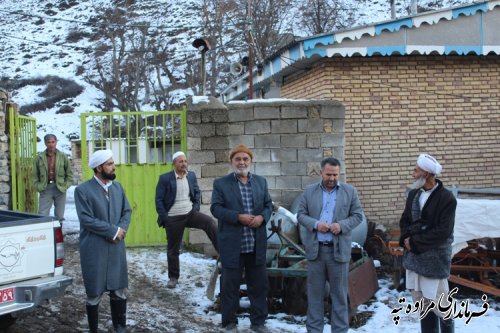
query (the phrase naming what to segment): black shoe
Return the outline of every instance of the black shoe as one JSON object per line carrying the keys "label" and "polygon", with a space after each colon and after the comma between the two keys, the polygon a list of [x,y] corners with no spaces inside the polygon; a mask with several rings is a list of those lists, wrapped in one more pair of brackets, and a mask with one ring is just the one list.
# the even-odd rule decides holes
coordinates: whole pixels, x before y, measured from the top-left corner
{"label": "black shoe", "polygon": [[250,328],[253,332],[260,333],[271,333],[271,332],[264,324],[258,325],[253,325],[253,323],[250,327]]}
{"label": "black shoe", "polygon": [[176,286],[178,282],[178,279],[174,278],[170,278],[167,284],[167,288],[172,289],[174,289]]}
{"label": "black shoe", "polygon": [[223,328],[225,332],[229,332],[234,333],[232,332],[237,332],[237,323],[233,322],[232,322],[224,326],[223,327]]}

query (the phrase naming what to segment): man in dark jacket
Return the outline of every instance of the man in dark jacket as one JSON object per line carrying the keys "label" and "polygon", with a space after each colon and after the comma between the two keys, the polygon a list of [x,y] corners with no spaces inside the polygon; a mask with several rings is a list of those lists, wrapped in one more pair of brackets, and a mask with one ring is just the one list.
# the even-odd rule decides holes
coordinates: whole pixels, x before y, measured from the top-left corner
{"label": "man in dark jacket", "polygon": [[90,333],[98,332],[98,306],[104,293],[109,291],[112,322],[116,332],[125,332],[128,277],[126,251],[124,240],[130,221],[132,211],[123,189],[119,183],[112,181],[116,178],[114,161],[110,150],[100,150],[93,153],[89,160],[89,167],[94,170],[94,177],[78,186],[75,190],[75,203],[80,225],[80,256],[83,279],[87,296],[86,306]]}
{"label": "man in dark jacket", "polygon": [[200,190],[197,183],[196,174],[187,169],[188,163],[185,154],[180,151],[173,154],[173,162],[174,170],[161,175],[159,178],[156,189],[156,208],[158,215],[158,226],[166,228],[168,271],[169,281],[166,286],[169,288],[175,288],[180,275],[179,258],[179,253],[185,226],[191,228],[202,229],[207,235],[216,250],[218,250],[215,221],[209,216],[200,212]]}
{"label": "man in dark jacket", "polygon": [[229,175],[214,180],[211,204],[211,212],[218,220],[218,236],[220,247],[220,257],[222,266],[221,285],[221,306],[222,326],[228,331],[236,330],[237,320],[236,314],[239,306],[239,294],[241,278],[244,270],[251,307],[250,312],[251,329],[258,332],[266,332],[265,321],[268,314],[266,297],[268,290],[268,283],[266,271],[266,261],[267,239],[266,224],[269,220],[272,212],[272,201],[268,190],[267,181],[263,177],[250,173],[253,154],[247,146],[241,144],[234,147],[230,153],[230,160],[233,170]]}
{"label": "man in dark jacket", "polygon": [[[454,331],[453,319],[443,320],[447,313],[438,312],[438,304],[441,294],[446,302],[449,291],[447,279],[450,273],[454,223],[457,201],[451,192],[444,188],[442,182],[435,176],[441,173],[442,168],[435,158],[427,154],[420,154],[413,172],[414,184],[408,196],[405,209],[400,220],[400,228],[401,232],[400,243],[405,249],[403,264],[406,270],[406,287],[411,290],[413,302],[422,301],[425,309],[433,302],[437,305],[421,321],[421,333],[434,332],[449,333]],[[440,304],[445,307],[450,304]]]}

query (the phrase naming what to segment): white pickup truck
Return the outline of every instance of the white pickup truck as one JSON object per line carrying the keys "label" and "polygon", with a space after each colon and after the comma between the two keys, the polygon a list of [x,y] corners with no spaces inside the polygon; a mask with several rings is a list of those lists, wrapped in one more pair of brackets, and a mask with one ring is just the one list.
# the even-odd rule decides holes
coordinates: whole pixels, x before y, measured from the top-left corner
{"label": "white pickup truck", "polygon": [[16,314],[21,311],[28,311],[39,305],[46,300],[63,295],[65,290],[72,282],[72,278],[63,275],[64,247],[62,229],[60,223],[52,217],[4,210],[0,210],[0,329],[5,328],[15,322]]}

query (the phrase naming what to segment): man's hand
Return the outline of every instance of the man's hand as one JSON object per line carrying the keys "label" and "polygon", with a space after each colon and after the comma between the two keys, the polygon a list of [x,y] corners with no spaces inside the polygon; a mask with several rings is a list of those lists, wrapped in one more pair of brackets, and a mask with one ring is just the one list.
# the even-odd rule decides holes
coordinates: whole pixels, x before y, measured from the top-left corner
{"label": "man's hand", "polygon": [[260,227],[264,220],[263,216],[261,215],[257,215],[256,217],[255,215],[253,219],[248,226],[251,228],[256,228]]}
{"label": "man's hand", "polygon": [[246,226],[254,229],[260,227],[264,220],[264,216],[260,215],[255,216],[251,214],[239,214],[238,217],[238,221],[242,224]]}
{"label": "man's hand", "polygon": [[123,229],[119,227],[118,233],[115,239],[115,241],[121,241],[125,238],[126,234],[126,231]]}
{"label": "man's hand", "polygon": [[329,229],[331,233],[335,234],[336,235],[340,234],[342,230],[340,224],[336,222],[335,222],[331,224]]}
{"label": "man's hand", "polygon": [[410,238],[411,237],[408,237],[404,239],[404,247],[409,251],[411,251]]}
{"label": "man's hand", "polygon": [[317,230],[322,233],[326,233],[329,232],[330,228],[329,230],[329,225],[325,222],[323,221],[321,221],[318,223]]}
{"label": "man's hand", "polygon": [[248,214],[238,214],[238,221],[242,224],[246,226],[250,226],[248,225],[253,221],[254,217],[254,215]]}

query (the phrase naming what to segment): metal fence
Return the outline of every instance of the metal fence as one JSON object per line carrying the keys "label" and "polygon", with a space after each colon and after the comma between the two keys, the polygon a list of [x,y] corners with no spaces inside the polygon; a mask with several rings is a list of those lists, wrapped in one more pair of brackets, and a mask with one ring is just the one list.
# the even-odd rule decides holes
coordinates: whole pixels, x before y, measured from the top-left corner
{"label": "metal fence", "polygon": [[31,175],[36,154],[36,122],[35,118],[19,115],[16,111],[14,105],[8,105],[9,123],[10,145],[10,156],[12,185],[11,189],[12,207],[13,210],[37,213],[37,201],[38,197],[31,180]]}

